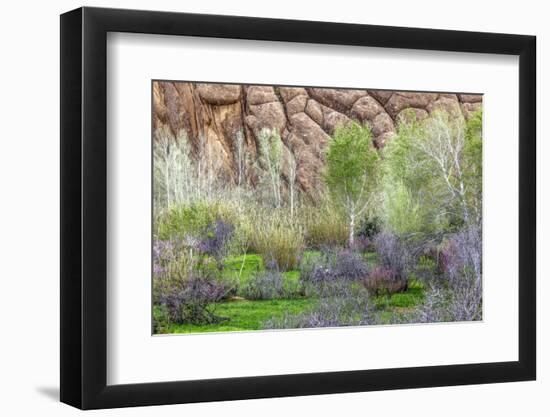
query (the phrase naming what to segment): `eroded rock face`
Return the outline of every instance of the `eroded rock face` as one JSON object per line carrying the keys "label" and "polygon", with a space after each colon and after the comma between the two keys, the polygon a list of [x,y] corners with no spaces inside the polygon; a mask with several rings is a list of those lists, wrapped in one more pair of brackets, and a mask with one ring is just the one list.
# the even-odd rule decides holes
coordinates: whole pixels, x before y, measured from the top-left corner
{"label": "eroded rock face", "polygon": [[154,82],[153,87],[153,128],[168,127],[175,136],[185,131],[194,151],[206,143],[218,160],[224,177],[235,180],[236,164],[236,137],[242,134],[248,158],[247,180],[253,183],[257,180],[259,167],[257,163],[259,133],[263,127],[279,131],[284,146],[285,164],[293,157],[297,162],[297,182],[303,191],[313,196],[319,187],[325,149],[336,126],[354,120],[371,125],[374,146],[381,147],[392,138],[399,122],[406,121],[413,117],[420,121],[436,110],[443,110],[457,117],[468,117],[482,106],[482,95],[465,94],[405,92],[384,90],[311,88],[175,82]]}
{"label": "eroded rock face", "polygon": [[197,90],[201,98],[207,103],[215,105],[225,105],[234,103],[238,101],[241,95],[241,90],[240,86],[236,85],[210,84],[197,84]]}

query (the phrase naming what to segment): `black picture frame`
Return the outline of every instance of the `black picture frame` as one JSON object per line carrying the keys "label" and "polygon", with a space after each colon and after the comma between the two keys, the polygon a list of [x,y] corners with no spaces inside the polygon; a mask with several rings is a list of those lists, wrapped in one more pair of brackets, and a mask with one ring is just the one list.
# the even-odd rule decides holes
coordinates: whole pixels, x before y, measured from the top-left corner
{"label": "black picture frame", "polygon": [[[83,7],[61,15],[61,310],[61,401],[82,409],[89,409],[275,397],[532,380],[536,378],[536,78],[536,38],[531,36],[288,20]],[[519,294],[519,361],[489,363],[264,376],[123,385],[107,385],[107,147],[106,134],[107,122],[106,99],[107,95],[106,48],[107,32],[120,32],[276,41],[516,55],[519,59]]]}

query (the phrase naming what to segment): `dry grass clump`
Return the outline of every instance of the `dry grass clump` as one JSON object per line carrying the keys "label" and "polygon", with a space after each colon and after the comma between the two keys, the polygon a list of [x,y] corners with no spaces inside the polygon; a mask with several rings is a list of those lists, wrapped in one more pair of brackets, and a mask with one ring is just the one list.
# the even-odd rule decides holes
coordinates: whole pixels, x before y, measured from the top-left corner
{"label": "dry grass clump", "polygon": [[342,247],[346,245],[349,234],[349,227],[344,217],[336,210],[328,204],[322,204],[319,208],[312,205],[302,211],[303,222],[305,229],[305,238],[308,245],[312,247],[333,246],[338,246]]}

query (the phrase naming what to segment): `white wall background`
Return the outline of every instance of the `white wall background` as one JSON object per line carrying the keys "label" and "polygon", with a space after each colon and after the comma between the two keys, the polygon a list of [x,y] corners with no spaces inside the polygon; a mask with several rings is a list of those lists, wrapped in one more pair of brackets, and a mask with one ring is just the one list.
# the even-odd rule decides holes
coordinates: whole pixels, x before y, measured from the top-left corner
{"label": "white wall background", "polygon": [[[50,5],[46,2],[9,2],[3,5],[0,21],[1,62],[0,119],[2,147],[0,153],[0,188],[3,194],[0,209],[0,255],[2,276],[0,290],[0,413],[7,416],[24,415],[60,416],[77,415],[77,410],[58,403],[59,271],[59,14],[83,4],[75,1],[63,0]],[[537,382],[291,398],[99,411],[93,415],[164,416],[185,414],[196,416],[269,416],[311,414],[319,416],[344,415],[471,416],[492,415],[505,416],[520,415],[539,416],[548,415],[550,408],[545,395],[550,389],[550,365],[548,359],[550,340],[550,304],[543,301],[550,288],[547,278],[550,268],[543,258],[550,249],[550,222],[540,214],[550,210],[550,193],[544,186],[550,178],[550,165],[541,166],[550,156],[550,147],[541,140],[549,131],[542,119],[547,104],[540,98],[550,96],[550,87],[541,76],[549,68],[550,50],[548,46],[550,35],[543,2],[531,0],[487,4],[474,0],[456,2],[395,0],[388,2],[360,2],[349,0],[328,3],[285,0],[275,2],[206,0],[191,2],[157,0],[89,1],[86,5],[319,20],[449,29],[533,34],[538,36],[538,92],[539,232],[538,338],[539,360]]]}

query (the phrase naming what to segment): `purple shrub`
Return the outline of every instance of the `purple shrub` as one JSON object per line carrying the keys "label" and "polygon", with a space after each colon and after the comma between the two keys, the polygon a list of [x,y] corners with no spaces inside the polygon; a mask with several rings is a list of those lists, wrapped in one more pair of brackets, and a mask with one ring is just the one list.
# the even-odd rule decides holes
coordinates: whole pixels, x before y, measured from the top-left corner
{"label": "purple shrub", "polygon": [[174,247],[174,243],[171,241],[166,241],[155,239],[153,245],[153,259],[157,261],[162,262],[170,259],[173,255]]}
{"label": "purple shrub", "polygon": [[333,271],[328,266],[322,265],[314,266],[310,273],[307,277],[309,283],[318,284],[334,280],[335,278]]}
{"label": "purple shrub", "polygon": [[481,281],[482,242],[481,237],[481,231],[479,227],[473,226],[451,236],[446,247],[442,252],[442,268],[447,277],[453,281],[462,279],[465,275],[470,276],[476,280]]}
{"label": "purple shrub", "polygon": [[159,264],[160,263],[154,262],[153,265],[153,276],[155,277],[159,277],[165,274],[166,270],[167,269]]}
{"label": "purple shrub", "polygon": [[216,323],[224,319],[215,314],[213,308],[212,304],[221,301],[229,289],[220,282],[204,277],[193,277],[165,288],[158,297],[158,303],[166,308],[171,322],[176,323],[205,324]]}
{"label": "purple shrub", "polygon": [[283,298],[285,294],[284,290],[282,273],[274,270],[267,270],[256,273],[252,276],[244,288],[243,294],[247,299],[254,300],[262,300]]}
{"label": "purple shrub", "polygon": [[369,272],[369,268],[367,264],[360,254],[354,252],[349,250],[343,250],[336,254],[333,269],[333,273],[337,279],[340,279],[350,281],[354,281],[366,278]]}
{"label": "purple shrub", "polygon": [[279,271],[279,269],[278,262],[274,259],[270,259],[272,260],[268,260],[265,264],[265,268],[268,270],[275,271]]}
{"label": "purple shrub", "polygon": [[449,310],[453,320],[462,321],[480,320],[482,315],[482,246],[481,227],[473,225],[453,235],[450,239],[447,246],[443,251],[443,277],[447,279],[449,288],[451,292],[451,299]]}
{"label": "purple shrub", "polygon": [[352,251],[347,249],[334,251],[326,248],[321,255],[313,259],[309,258],[300,264],[301,276],[301,280],[311,283],[316,284],[333,281],[349,282],[364,279],[368,275],[369,271],[368,265],[361,255]]}
{"label": "purple shrub", "polygon": [[432,285],[430,285],[427,290],[425,296],[425,301],[419,310],[412,315],[409,319],[410,322],[427,323],[432,323],[450,321],[451,319],[446,310],[446,295],[442,288]]}
{"label": "purple shrub", "polygon": [[479,226],[472,225],[450,236],[444,243],[440,252],[437,266],[440,274],[438,278],[429,282],[423,305],[419,311],[412,317],[410,321],[423,322],[465,321],[482,320],[482,249],[481,230]]}
{"label": "purple shrub", "polygon": [[153,243],[153,278],[162,278],[166,276],[171,262],[175,261],[177,253],[174,242],[170,241],[166,241],[155,239]]}
{"label": "purple shrub", "polygon": [[368,297],[348,293],[337,297],[321,298],[318,304],[314,309],[295,315],[287,313],[282,318],[274,318],[264,323],[263,327],[267,329],[311,328],[333,327],[367,325],[374,323],[374,310],[371,306]]}
{"label": "purple shrub", "polygon": [[219,219],[208,227],[206,237],[199,242],[198,246],[200,251],[205,254],[212,256],[215,259],[219,269],[223,269],[223,259],[228,253],[230,242],[234,234],[234,226],[230,223],[229,223]]}
{"label": "purple shrub", "polygon": [[407,269],[410,262],[411,257],[405,243],[401,241],[396,235],[386,232],[382,232],[375,236],[374,243],[379,261],[381,265],[394,271],[395,275],[395,279],[402,279],[406,280]]}

